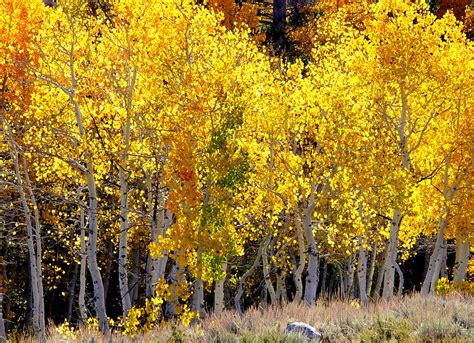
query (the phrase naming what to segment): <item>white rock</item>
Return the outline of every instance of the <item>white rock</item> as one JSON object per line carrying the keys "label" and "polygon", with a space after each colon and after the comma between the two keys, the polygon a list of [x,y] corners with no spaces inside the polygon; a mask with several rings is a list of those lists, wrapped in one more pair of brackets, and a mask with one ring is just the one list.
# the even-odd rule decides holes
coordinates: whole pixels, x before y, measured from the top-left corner
{"label": "white rock", "polygon": [[288,323],[285,333],[289,333],[291,332],[300,334],[304,336],[309,340],[317,340],[317,341],[321,340],[322,336],[320,332],[318,332],[315,328],[308,324],[301,322],[294,322],[289,324]]}

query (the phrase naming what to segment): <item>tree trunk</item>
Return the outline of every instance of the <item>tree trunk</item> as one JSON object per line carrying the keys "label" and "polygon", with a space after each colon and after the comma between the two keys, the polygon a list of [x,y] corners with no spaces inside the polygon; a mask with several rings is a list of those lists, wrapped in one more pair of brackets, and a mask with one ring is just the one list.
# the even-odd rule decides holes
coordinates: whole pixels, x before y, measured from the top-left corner
{"label": "tree trunk", "polygon": [[313,231],[312,221],[312,217],[315,207],[314,193],[312,192],[309,203],[302,216],[302,223],[305,235],[308,251],[308,264],[306,281],[305,285],[304,300],[306,304],[311,305],[315,303],[319,279],[319,254]]}
{"label": "tree trunk", "polygon": [[[392,219],[390,225],[390,233],[387,257],[384,264],[384,274],[383,297],[385,300],[389,300],[393,297],[395,278],[395,273],[398,249],[398,240],[401,223],[403,216],[400,209],[396,208],[393,211]],[[402,82],[399,85],[401,105],[401,112],[399,121],[395,125],[399,140],[399,149],[402,162],[402,169],[408,172],[411,168],[410,151],[408,145],[408,141],[409,137],[406,133],[407,120],[409,119],[409,113],[408,94]]]}
{"label": "tree trunk", "polygon": [[5,287],[6,281],[5,274],[6,276],[5,263],[5,231],[3,214],[0,209],[0,343],[4,343],[7,341],[7,337],[4,320],[3,313],[3,300],[5,293]]}
{"label": "tree trunk", "polygon": [[192,300],[192,304],[191,308],[193,312],[199,313],[199,318],[204,318],[204,294],[203,283],[202,279],[199,276],[195,278],[194,285],[194,290]]}
{"label": "tree trunk", "polygon": [[378,272],[377,278],[374,290],[372,295],[375,299],[380,297],[380,293],[382,286],[383,281],[385,272],[386,261],[388,257],[388,248],[390,241],[386,241],[383,253],[383,259],[382,264]]}
{"label": "tree trunk", "polygon": [[102,332],[105,332],[109,330],[109,326],[105,304],[104,287],[97,260],[97,246],[98,232],[97,223],[98,219],[96,183],[92,166],[88,162],[87,167],[88,171],[87,176],[87,182],[89,194],[89,204],[88,209],[89,229],[88,252],[88,265],[93,285],[96,315],[97,315],[99,322],[99,327]]}
{"label": "tree trunk", "polygon": [[327,282],[327,271],[328,265],[326,261],[323,265],[322,277],[321,286],[321,295],[322,295],[326,294]]}
{"label": "tree trunk", "polygon": [[[87,184],[89,201],[88,207],[89,236],[87,249],[88,255],[88,266],[93,285],[94,299],[96,315],[98,319],[100,332],[105,332],[109,330],[109,324],[106,312],[104,286],[97,260],[98,219],[97,196],[96,180],[95,179],[91,153],[87,150],[85,158],[85,167],[80,163],[73,164],[85,175]],[[71,87],[66,92],[74,109],[76,124],[79,130],[79,134],[83,140],[86,132],[83,125],[83,116],[80,105],[76,98],[76,90],[78,86],[75,71],[74,44],[71,44],[71,49],[67,52],[69,60],[69,67],[71,74]],[[74,25],[71,20],[70,25]]]}
{"label": "tree trunk", "polygon": [[337,276],[336,269],[333,265],[332,272],[333,273],[330,273],[329,283],[327,289],[327,298],[329,299],[331,298],[333,294],[337,292],[336,289],[337,285],[336,287]]}
{"label": "tree trunk", "polygon": [[463,282],[466,274],[470,253],[469,240],[462,241],[459,237],[456,241],[456,253],[454,269],[453,278],[453,282]]}
{"label": "tree trunk", "polygon": [[67,320],[70,324],[71,323],[73,314],[73,307],[75,296],[75,291],[79,269],[79,264],[75,263],[74,265],[72,278],[68,291],[67,312]]}
{"label": "tree trunk", "polygon": [[346,289],[345,274],[342,267],[339,265],[337,265],[337,268],[339,276],[339,288],[338,295],[340,299],[346,299],[346,295],[345,291]]}
{"label": "tree trunk", "polygon": [[367,280],[367,289],[366,291],[367,295],[370,295],[372,290],[374,271],[375,273],[375,268],[377,252],[377,242],[374,242],[372,249],[371,256],[371,258],[369,272]]}
{"label": "tree trunk", "polygon": [[[124,167],[119,167],[120,197],[120,234],[119,249],[118,264],[119,286],[122,305],[122,316],[125,321],[128,312],[131,307],[131,302],[129,285],[128,274],[128,257],[127,259],[128,251],[128,230],[129,226],[128,213],[128,182],[127,177],[125,174]],[[125,160],[123,164],[127,164]]]}
{"label": "tree trunk", "polygon": [[[32,298],[31,309],[33,326],[35,334],[39,337],[42,337],[44,334],[44,328],[40,326],[39,311],[39,306],[40,298],[38,288],[38,278],[36,264],[36,260],[34,250],[33,235],[33,231],[31,227],[31,223],[27,223],[27,245],[29,253],[29,257],[31,285],[31,292]],[[26,213],[25,213],[25,218],[30,216]],[[25,206],[24,209],[25,212]]]}
{"label": "tree trunk", "polygon": [[[205,318],[204,297],[204,291],[202,278],[196,275],[194,283],[194,290],[192,299],[191,310],[199,314],[199,318]],[[197,256],[198,270],[202,268],[202,251],[198,248]]]}
{"label": "tree trunk", "polygon": [[234,298],[234,301],[236,309],[240,316],[243,316],[243,311],[241,307],[241,303],[240,303],[242,296],[244,293],[244,286],[247,278],[253,271],[258,265],[260,260],[262,256],[262,245],[260,245],[258,250],[257,255],[252,266],[248,269],[240,279],[239,281],[239,285],[238,290]]}
{"label": "tree trunk", "polygon": [[286,0],[273,0],[273,14],[271,32],[271,39],[275,52],[281,52],[285,50],[286,46],[286,22],[287,8],[287,4]]}
{"label": "tree trunk", "polygon": [[302,226],[300,221],[296,220],[295,222],[296,226],[298,240],[299,254],[299,259],[298,264],[294,272],[293,276],[296,290],[295,294],[294,301],[301,301],[303,294],[303,290],[302,275],[306,263],[305,258],[305,246],[304,242]]}
{"label": "tree trunk", "polygon": [[276,289],[276,293],[277,303],[279,304],[283,304],[287,303],[287,292],[284,272],[280,270],[280,271],[276,273],[277,285]]}
{"label": "tree trunk", "polygon": [[131,274],[129,287],[131,304],[133,306],[136,302],[139,296],[140,274],[140,250],[138,244],[132,248],[132,270]]}
{"label": "tree trunk", "polygon": [[[269,293],[270,299],[271,304],[277,304],[277,299],[276,294],[271,278],[269,261],[268,260],[268,251],[267,251],[270,239],[266,238],[265,237],[265,241],[263,245],[262,252],[262,257],[263,275],[266,289]],[[264,299],[265,303],[268,299]]]}
{"label": "tree trunk", "polygon": [[357,271],[359,290],[359,297],[362,305],[367,307],[368,302],[366,284],[367,286],[367,259],[362,236],[359,236],[359,254]]}
{"label": "tree trunk", "polygon": [[404,282],[404,278],[403,273],[398,263],[395,260],[395,267],[397,274],[399,278],[399,282],[397,294],[399,297],[402,296],[403,292]]}
{"label": "tree trunk", "polygon": [[[0,291],[0,342],[3,343],[7,341],[7,336],[5,328],[4,320],[3,315],[3,300],[4,296],[3,285],[4,284],[0,285],[2,288]],[[0,262],[3,263],[3,261]]]}
{"label": "tree trunk", "polygon": [[[149,172],[145,171],[145,179],[146,183],[148,212],[150,229],[150,243],[153,242],[157,243],[158,231],[156,225],[156,214],[158,203],[157,196],[158,198],[158,192],[155,191],[152,185],[152,179]],[[149,250],[148,253],[145,271],[146,274],[145,279],[145,293],[147,298],[152,298],[155,294],[155,290],[152,284],[152,277],[151,272],[153,267],[154,262],[150,255]],[[155,193],[155,197],[153,196]],[[156,270],[156,264],[155,267]]]}
{"label": "tree trunk", "polygon": [[221,264],[221,268],[223,273],[224,273],[223,277],[215,283],[214,294],[214,314],[219,314],[223,311],[225,306],[224,301],[224,285],[226,277],[227,263],[225,259]]}
{"label": "tree trunk", "polygon": [[[146,179],[149,217],[151,234],[150,237],[150,242],[158,243],[158,236],[166,236],[166,233],[172,224],[172,213],[163,208],[165,199],[165,196],[159,188],[158,174],[156,177],[155,186],[153,189],[151,177],[148,172],[146,174]],[[164,251],[163,256],[156,258],[152,258],[149,254],[147,258],[146,271],[146,288],[145,292],[147,297],[153,297],[156,291],[155,288],[159,280],[164,278],[166,267],[168,261],[169,251]],[[154,193],[156,197],[152,197]]]}
{"label": "tree trunk", "polygon": [[[172,260],[172,264],[169,273],[167,277],[167,283],[171,285],[180,283],[183,275],[182,274],[181,269],[177,262]],[[178,301],[178,297],[175,295],[171,300],[166,302],[165,307],[165,316],[167,319],[171,319],[175,314],[175,305]]]}
{"label": "tree trunk", "polygon": [[80,212],[80,250],[81,260],[80,264],[79,291],[78,299],[79,311],[82,322],[85,324],[87,320],[87,310],[85,302],[86,284],[87,255],[86,246],[85,234],[86,228],[84,211],[81,207]]}
{"label": "tree trunk", "polygon": [[119,286],[122,303],[122,314],[124,321],[132,304],[132,295],[130,291],[130,286],[128,278],[128,240],[129,218],[128,198],[129,186],[129,182],[127,173],[128,165],[128,159],[131,137],[131,118],[132,102],[137,71],[130,69],[130,65],[128,65],[127,73],[128,81],[126,92],[124,95],[126,114],[126,119],[122,129],[123,133],[123,140],[124,148],[120,155],[119,172],[120,196],[120,217],[121,221],[120,230],[119,255],[118,260]]}
{"label": "tree trunk", "polygon": [[286,281],[286,275],[282,273],[281,276],[281,292],[282,290],[281,297],[281,303],[283,304],[287,304],[288,302],[288,293]]}
{"label": "tree trunk", "polygon": [[[3,312],[2,313],[4,321],[6,320],[8,321],[4,322],[5,332],[7,333],[11,324],[8,314],[11,313],[12,299],[9,297],[3,297],[3,306],[0,306],[0,308]],[[16,275],[17,277],[18,262],[14,262],[14,268],[10,268],[10,273],[8,274],[7,266],[6,263],[3,272],[2,278],[3,282],[3,292],[4,296],[5,296],[7,290],[4,284],[8,281],[7,276],[10,275],[11,280],[17,280]],[[4,264],[9,258],[9,247],[8,242],[4,239],[2,247],[4,259],[3,258]],[[4,229],[6,229],[6,232],[10,232],[8,228],[4,226]]]}
{"label": "tree trunk", "polygon": [[[443,238],[441,245],[440,250],[435,262],[432,274],[431,273],[430,287],[428,292],[434,292],[436,289],[436,285],[441,273],[441,268],[443,264],[447,246],[446,245],[446,240]],[[427,295],[424,292],[423,295]]]}
{"label": "tree trunk", "polygon": [[[79,167],[84,174],[86,179],[89,199],[88,206],[89,237],[87,249],[88,259],[88,267],[91,277],[93,286],[95,309],[99,324],[99,328],[101,332],[105,332],[109,330],[109,324],[106,312],[104,286],[97,260],[98,219],[96,179],[95,181],[94,170],[91,160],[90,152],[86,158],[85,168]],[[75,77],[73,52],[71,50],[70,55],[71,66],[70,64],[71,74],[72,88],[69,94],[71,103],[73,104],[76,118],[76,123],[79,129],[80,136],[84,138],[83,116],[78,102],[75,97],[75,90],[77,86],[77,81]]]}
{"label": "tree trunk", "polygon": [[105,267],[103,271],[103,278],[104,296],[104,300],[106,304],[109,293],[111,280],[112,269],[112,265],[115,260],[114,251],[114,242],[110,240],[110,241],[105,242],[105,250],[104,254],[105,260]]}
{"label": "tree trunk", "polygon": [[[31,264],[28,255],[26,266],[28,278],[26,287],[27,287],[26,291],[27,297],[27,311],[25,317],[25,328],[29,331],[32,325],[34,331],[33,315],[33,309],[34,305],[33,296],[32,284],[31,268]],[[24,267],[18,263],[16,267]]]}
{"label": "tree trunk", "polygon": [[393,210],[393,215],[390,227],[390,236],[387,255],[387,258],[385,262],[384,275],[383,298],[386,300],[390,300],[393,296],[394,291],[395,275],[395,265],[397,257],[399,231],[401,223],[402,217],[400,210],[397,209]]}
{"label": "tree trunk", "polygon": [[36,258],[36,264],[38,279],[38,290],[40,299],[39,300],[38,307],[40,326],[45,329],[45,320],[44,297],[43,283],[42,268],[42,252],[41,229],[40,218],[37,201],[33,191],[27,168],[26,159],[23,159],[23,163],[24,171],[25,178],[26,188],[28,192],[33,209],[34,227],[34,232],[36,251],[35,250]]}
{"label": "tree trunk", "polygon": [[348,262],[346,266],[346,278],[347,276],[346,288],[345,293],[347,298],[351,298],[354,293],[354,270],[353,266],[354,262],[354,253],[350,254]]}
{"label": "tree trunk", "polygon": [[[155,258],[148,256],[147,263],[148,272],[147,279],[147,291],[148,297],[154,296],[155,292],[154,286],[155,287],[160,279],[164,278],[166,267],[168,260],[169,252],[165,251],[161,257]],[[151,238],[151,242],[157,242],[159,236],[166,236],[166,232],[170,227],[172,223],[172,214],[166,210],[161,208],[157,210],[156,215],[156,222],[152,225]]]}
{"label": "tree trunk", "polygon": [[[45,333],[44,318],[41,321],[41,312],[44,316],[44,300],[40,292],[43,288],[38,285],[42,282],[41,275],[37,271],[42,267],[37,265],[38,261],[37,259],[38,255],[36,244],[39,240],[40,244],[41,242],[40,238],[36,239],[35,235],[39,234],[39,228],[33,229],[33,225],[31,219],[31,214],[24,189],[25,185],[24,185],[20,170],[18,151],[10,130],[9,135],[10,133],[11,154],[13,159],[18,193],[19,193],[24,215],[27,232],[27,245],[30,263],[30,268],[32,299],[31,310],[32,314],[33,326],[35,333],[41,340]],[[43,305],[39,304],[43,301]]]}
{"label": "tree trunk", "polygon": [[449,215],[449,207],[448,203],[453,199],[457,189],[457,181],[454,182],[450,188],[449,183],[449,175],[450,161],[448,157],[445,167],[443,182],[443,203],[441,211],[441,216],[439,221],[436,241],[429,263],[427,273],[424,280],[422,288],[422,294],[425,296],[434,291],[436,287],[436,283],[439,277],[443,257],[445,257],[443,253],[444,249],[446,249],[446,241],[444,237],[444,233],[447,226],[447,222]]}
{"label": "tree trunk", "polygon": [[448,276],[447,272],[449,271],[447,269],[448,245],[446,240],[444,240],[444,244],[442,252],[441,262],[440,269],[440,277],[443,278],[447,278]]}

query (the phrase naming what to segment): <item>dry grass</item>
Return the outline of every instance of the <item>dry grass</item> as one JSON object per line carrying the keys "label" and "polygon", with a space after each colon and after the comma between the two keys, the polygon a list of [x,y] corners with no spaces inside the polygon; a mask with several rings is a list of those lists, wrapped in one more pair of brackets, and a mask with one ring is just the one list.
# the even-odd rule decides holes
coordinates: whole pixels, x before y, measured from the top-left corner
{"label": "dry grass", "polygon": [[[226,311],[218,316],[211,316],[192,328],[174,327],[164,327],[153,333],[138,335],[133,341],[140,342],[303,342],[302,338],[295,335],[284,335],[283,331],[288,323],[294,321],[303,321],[316,327],[322,334],[325,342],[474,342],[474,298],[456,295],[422,298],[418,294],[394,300],[389,303],[384,302],[374,303],[365,308],[358,308],[349,302],[337,301],[320,301],[315,307],[308,307],[302,304],[291,304],[281,307],[272,306],[262,309],[249,309],[242,318],[234,311]],[[104,337],[97,334],[92,335],[83,331],[75,341],[80,342],[127,342],[132,340],[117,334]],[[54,328],[51,327],[48,342],[73,341],[59,335]],[[23,338],[21,342],[30,341]]]}

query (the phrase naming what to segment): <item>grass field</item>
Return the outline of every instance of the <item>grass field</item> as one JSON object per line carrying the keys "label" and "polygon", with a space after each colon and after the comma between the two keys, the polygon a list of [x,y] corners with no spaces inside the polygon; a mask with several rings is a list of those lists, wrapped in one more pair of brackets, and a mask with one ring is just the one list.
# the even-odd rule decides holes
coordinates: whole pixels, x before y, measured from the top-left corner
{"label": "grass field", "polygon": [[[304,342],[303,338],[296,335],[285,335],[284,330],[287,324],[293,321],[302,321],[312,325],[322,333],[324,342],[474,342],[474,298],[469,296],[451,295],[444,297],[430,297],[424,298],[418,295],[413,295],[393,300],[389,303],[384,302],[372,303],[366,308],[359,308],[357,303],[353,302],[320,300],[315,307],[308,307],[302,304],[289,304],[279,307],[275,306],[248,309],[242,318],[234,311],[226,311],[218,316],[209,316],[196,325],[188,328],[170,325],[163,326],[154,332],[139,334],[133,339],[118,333],[112,333],[104,337],[96,332],[91,332],[86,329],[65,332],[54,326],[49,327],[48,342],[127,342],[131,341],[142,342]],[[10,341],[33,342],[34,340],[27,337],[12,336]]]}

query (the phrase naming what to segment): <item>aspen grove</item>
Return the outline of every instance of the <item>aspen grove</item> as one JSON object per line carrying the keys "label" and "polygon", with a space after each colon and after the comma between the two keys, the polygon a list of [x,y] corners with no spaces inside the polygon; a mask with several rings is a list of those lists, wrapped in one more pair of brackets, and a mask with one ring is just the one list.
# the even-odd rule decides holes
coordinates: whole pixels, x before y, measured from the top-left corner
{"label": "aspen grove", "polygon": [[129,335],[157,329],[163,321],[178,321],[188,326],[211,314],[233,309],[242,315],[250,306],[302,302],[310,306],[319,298],[355,299],[362,305],[416,291],[431,297],[441,280],[473,293],[473,182],[474,115],[473,44],[468,29],[471,8],[465,9],[464,22],[449,10],[437,14],[425,1],[381,0],[334,6],[334,1],[308,2],[305,19],[291,26],[292,1],[254,2],[171,0],[47,1],[35,0],[1,0],[0,11],[0,341],[5,341],[9,331],[31,331],[38,339],[46,335],[48,322],[94,325],[102,332],[121,331]]}

